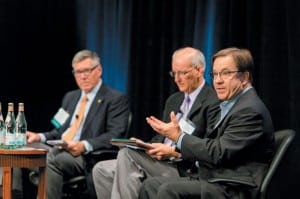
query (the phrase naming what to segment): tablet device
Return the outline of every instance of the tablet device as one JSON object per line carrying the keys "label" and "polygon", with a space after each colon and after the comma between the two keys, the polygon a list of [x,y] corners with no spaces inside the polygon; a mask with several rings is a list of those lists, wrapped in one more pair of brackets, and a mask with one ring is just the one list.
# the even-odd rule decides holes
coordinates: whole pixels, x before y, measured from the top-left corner
{"label": "tablet device", "polygon": [[124,147],[124,146],[127,147],[135,149],[146,150],[154,148],[151,145],[151,144],[144,142],[140,140],[123,139],[121,138],[112,138],[110,142],[112,145]]}
{"label": "tablet device", "polygon": [[66,142],[62,140],[47,140],[46,143],[53,146],[60,146],[64,147],[68,145],[67,142]]}

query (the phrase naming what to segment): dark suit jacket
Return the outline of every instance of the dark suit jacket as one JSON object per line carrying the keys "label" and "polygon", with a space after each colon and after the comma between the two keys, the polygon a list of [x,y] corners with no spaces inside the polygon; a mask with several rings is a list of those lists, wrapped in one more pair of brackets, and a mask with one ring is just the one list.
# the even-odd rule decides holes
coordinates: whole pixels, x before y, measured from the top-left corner
{"label": "dark suit jacket", "polygon": [[[220,111],[218,104],[209,110],[208,121],[208,128],[203,140],[193,136],[184,136],[182,142],[182,146],[181,150],[183,158],[193,160],[199,160],[199,174],[201,180],[206,180],[214,178],[219,179],[232,179],[241,180],[252,183],[258,186],[250,191],[250,195],[256,196],[258,189],[262,182],[262,179],[266,171],[268,164],[272,158],[274,152],[273,147],[274,140],[272,120],[268,110],[258,96],[253,88],[242,95],[223,120],[216,128],[214,127],[217,122],[216,117]],[[216,182],[231,186],[225,182]],[[219,198],[217,194],[215,198]]]}
{"label": "dark suit jacket", "polygon": [[[197,126],[192,134],[199,137],[203,137],[206,130],[207,118],[207,111],[210,105],[218,102],[216,94],[213,88],[206,84],[204,86],[198,95],[187,117],[190,120]],[[170,121],[170,115],[171,111],[178,112],[182,103],[184,99],[184,93],[180,92],[176,92],[169,97],[166,101],[165,106],[163,113],[163,121],[168,122]],[[194,166],[193,162],[187,161],[189,162],[181,162],[178,164],[178,168],[181,175],[185,175],[185,170],[189,169]],[[159,134],[151,138],[151,142],[164,142],[165,137]]]}
{"label": "dark suit jacket", "polygon": [[[129,110],[129,106],[127,97],[119,92],[109,87],[104,84],[102,84],[92,103],[83,126],[82,133],[80,140],[85,140],[89,142],[92,146],[94,150],[105,148],[112,148],[112,146],[109,142],[111,138],[116,137],[121,137],[125,135],[127,127],[128,122]],[[81,90],[77,89],[78,90],[71,91],[65,94],[62,101],[62,108],[66,111],[72,116],[74,111],[81,94]],[[56,139],[61,139],[62,134],[70,125],[71,116],[70,116],[60,129],[53,129],[52,131],[44,133],[47,140]]]}

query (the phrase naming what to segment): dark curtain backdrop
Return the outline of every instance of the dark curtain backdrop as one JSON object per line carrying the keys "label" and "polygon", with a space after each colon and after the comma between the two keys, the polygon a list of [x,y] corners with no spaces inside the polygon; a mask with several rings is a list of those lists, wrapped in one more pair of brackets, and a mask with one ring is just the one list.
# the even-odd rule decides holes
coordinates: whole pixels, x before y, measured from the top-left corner
{"label": "dark curtain backdrop", "polygon": [[97,52],[101,58],[101,62],[103,66],[103,81],[112,87],[126,93],[127,89],[127,83],[129,59],[131,40],[130,34],[131,32],[132,4],[131,0],[122,1],[118,0],[106,0],[102,1],[96,0],[77,0],[76,10],[78,41],[78,46],[82,48],[86,48]]}
{"label": "dark curtain backdrop", "polygon": [[7,103],[24,101],[29,130],[41,131],[51,128],[50,120],[59,108],[62,96],[67,91],[76,87],[71,71],[71,59],[78,50],[88,48],[97,51],[101,57],[104,70],[104,82],[127,94],[130,100],[133,119],[131,135],[147,140],[155,134],[145,122],[145,117],[150,115],[161,116],[166,98],[178,89],[168,74],[171,67],[171,55],[175,49],[186,46],[191,46],[201,49],[207,57],[207,69],[206,74],[207,82],[211,82],[207,75],[211,67],[210,56],[222,48],[233,46],[250,49],[255,59],[254,86],[271,112],[276,129],[291,128],[297,130],[297,136],[289,155],[282,166],[285,172],[278,175],[272,191],[272,198],[297,198],[299,184],[298,180],[300,176],[299,120],[296,115],[300,110],[299,104],[300,92],[300,48],[299,38],[300,32],[299,1],[295,0],[281,1],[275,0],[162,0],[10,0],[0,0],[0,37],[1,55],[0,100],[3,105],[3,114],[6,115]]}
{"label": "dark curtain backdrop", "polygon": [[26,117],[28,121],[28,128],[37,131],[52,128],[50,121],[59,108],[63,94],[68,90],[77,88],[71,72],[71,60],[74,54],[77,50],[77,41],[75,13],[76,6],[72,0],[53,0],[49,1],[31,0],[0,0],[0,86],[0,100],[2,103],[3,115],[6,116],[8,102],[15,102],[15,110],[18,102],[25,102]]}

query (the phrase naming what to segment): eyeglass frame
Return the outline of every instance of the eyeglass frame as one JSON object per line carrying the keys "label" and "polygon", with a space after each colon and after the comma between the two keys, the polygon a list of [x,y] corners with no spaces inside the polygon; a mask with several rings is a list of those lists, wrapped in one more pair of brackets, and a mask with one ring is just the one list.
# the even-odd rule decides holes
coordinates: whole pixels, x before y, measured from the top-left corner
{"label": "eyeglass frame", "polygon": [[179,76],[184,76],[188,73],[192,71],[192,70],[198,68],[193,66],[190,70],[183,71],[179,71],[175,72],[171,70],[170,72],[169,70],[169,74],[173,79],[176,75],[177,74]]}
{"label": "eyeglass frame", "polygon": [[83,75],[87,76],[91,74],[92,73],[95,68],[96,70],[96,68],[99,64],[96,65],[90,68],[85,69],[80,71],[81,70],[78,71],[72,70],[72,73],[73,75],[79,77],[77,76]]}
{"label": "eyeglass frame", "polygon": [[217,72],[213,72],[209,73],[210,76],[213,80],[217,78],[218,77],[219,77],[224,80],[228,79],[229,78],[231,74],[236,73],[240,73],[244,71],[237,70],[233,71],[234,70],[230,71],[232,70],[223,70],[225,71]]}

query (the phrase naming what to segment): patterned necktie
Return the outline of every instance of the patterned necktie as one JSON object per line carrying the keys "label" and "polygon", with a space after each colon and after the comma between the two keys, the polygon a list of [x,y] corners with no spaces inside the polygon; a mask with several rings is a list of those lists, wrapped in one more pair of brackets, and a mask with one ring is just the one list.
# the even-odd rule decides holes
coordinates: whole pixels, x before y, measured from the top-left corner
{"label": "patterned necktie", "polygon": [[66,133],[64,134],[63,139],[65,141],[69,141],[73,140],[73,138],[79,127],[83,119],[85,111],[85,108],[88,100],[87,96],[84,96],[81,102],[78,113],[76,116],[76,120]]}
{"label": "patterned necktie", "polygon": [[183,118],[186,119],[187,115],[188,115],[190,102],[190,97],[187,95],[184,101],[184,103],[182,109],[183,114]]}

